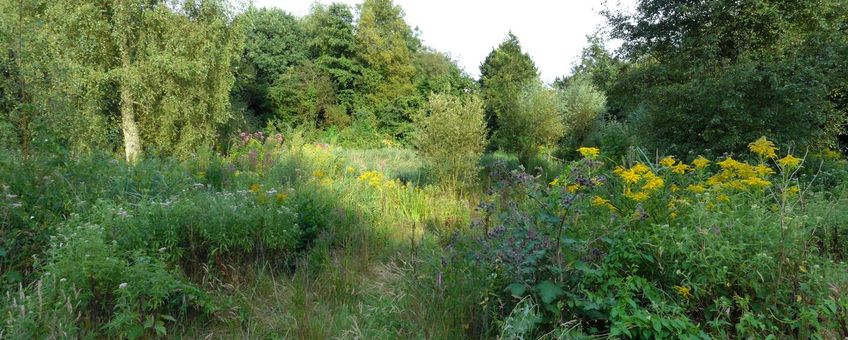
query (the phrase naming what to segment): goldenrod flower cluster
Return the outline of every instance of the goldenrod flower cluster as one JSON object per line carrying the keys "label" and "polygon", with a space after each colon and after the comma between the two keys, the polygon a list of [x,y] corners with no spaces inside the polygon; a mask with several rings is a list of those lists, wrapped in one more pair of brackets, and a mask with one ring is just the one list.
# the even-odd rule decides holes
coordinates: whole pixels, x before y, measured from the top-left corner
{"label": "goldenrod flower cluster", "polygon": [[748,145],[749,150],[758,156],[773,159],[777,157],[776,152],[777,148],[774,143],[770,141],[764,136],[754,141]]}
{"label": "goldenrod flower cluster", "polygon": [[358,178],[358,182],[366,183],[373,187],[380,187],[384,179],[384,175],[380,172],[374,171],[364,171]]}
{"label": "goldenrod flower cluster", "polygon": [[585,158],[593,159],[600,155],[600,151],[598,148],[592,147],[581,147],[576,150]]}
{"label": "goldenrod flower cluster", "polygon": [[374,188],[386,189],[389,190],[398,188],[402,186],[399,180],[395,180],[389,179],[382,173],[377,171],[364,171],[358,178],[359,183],[365,183]]}
{"label": "goldenrod flower cluster", "polygon": [[673,286],[673,288],[678,294],[680,296],[685,299],[689,299],[693,297],[691,293],[691,289],[689,287],[676,285],[677,286]]}
{"label": "goldenrod flower cluster", "polygon": [[[629,214],[628,209],[655,209],[662,206],[663,211],[650,211],[648,216],[666,216],[670,219],[678,218],[697,204],[703,204],[709,210],[738,198],[750,196],[746,193],[766,193],[768,188],[785,199],[799,195],[802,189],[791,183],[775,186],[773,182],[785,183],[788,179],[785,175],[798,168],[802,165],[803,160],[789,154],[782,158],[777,154],[778,150],[774,143],[763,137],[749,144],[748,148],[758,161],[749,162],[729,157],[714,161],[700,155],[688,164],[671,156],[660,159],[654,164],[638,162],[630,167],[616,167],[612,172],[620,181],[622,188],[618,195],[607,197],[595,194],[595,185],[582,186],[570,183],[565,177],[554,179],[550,184],[555,187],[562,187],[571,192],[586,192],[593,207],[603,207],[613,213]],[[585,158],[590,159],[600,154],[596,148],[581,148],[577,150]],[[689,288],[680,286],[679,295],[687,298],[692,296]],[[642,203],[650,200],[650,204],[627,204],[627,202]],[[775,176],[778,172],[784,176]]]}
{"label": "goldenrod flower cluster", "polygon": [[[628,169],[621,167],[617,167],[613,172],[625,182],[625,188],[624,195],[629,199],[638,202],[647,200],[650,196],[650,194],[664,187],[665,183],[664,179],[656,174],[646,165],[642,163],[638,163]],[[638,191],[633,191],[634,188],[638,188]]]}
{"label": "goldenrod flower cluster", "polygon": [[618,210],[610,201],[599,196],[594,196],[592,199],[592,204],[595,206],[603,206],[607,208],[611,211],[618,211]]}
{"label": "goldenrod flower cluster", "polygon": [[767,178],[776,172],[765,164],[751,165],[746,162],[741,162],[736,160],[731,157],[729,157],[724,160],[717,163],[722,169],[707,180],[707,184],[713,187],[723,189],[744,190],[753,188],[760,189],[770,186],[771,182]]}
{"label": "goldenrod flower cluster", "polygon": [[793,155],[789,154],[783,158],[777,160],[777,163],[785,170],[793,170],[799,167],[802,160],[793,156]]}

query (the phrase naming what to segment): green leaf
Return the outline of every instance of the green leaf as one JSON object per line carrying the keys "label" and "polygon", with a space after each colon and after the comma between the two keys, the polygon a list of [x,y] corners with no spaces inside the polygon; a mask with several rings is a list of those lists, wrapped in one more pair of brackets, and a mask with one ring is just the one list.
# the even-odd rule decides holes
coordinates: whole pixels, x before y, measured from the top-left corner
{"label": "green leaf", "polygon": [[561,287],[547,280],[540,283],[536,286],[536,290],[537,290],[544,303],[548,304],[555,300],[559,296],[564,293]]}
{"label": "green leaf", "polygon": [[526,291],[526,285],[519,283],[513,283],[509,285],[508,285],[505,290],[506,291],[510,292],[511,295],[515,297],[523,297]]}

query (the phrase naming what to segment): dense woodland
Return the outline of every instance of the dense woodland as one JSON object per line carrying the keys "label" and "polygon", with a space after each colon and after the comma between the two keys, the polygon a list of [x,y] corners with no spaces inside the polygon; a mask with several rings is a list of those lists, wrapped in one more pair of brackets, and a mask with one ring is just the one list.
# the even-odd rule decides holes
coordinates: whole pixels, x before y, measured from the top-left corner
{"label": "dense woodland", "polygon": [[605,25],[589,36],[571,72],[547,84],[517,36],[509,32],[480,64],[478,80],[459,67],[449,53],[426,47],[392,0],[365,0],[357,6],[315,4],[306,16],[224,0],[0,0],[0,288],[0,338],[435,338],[560,339],[583,338],[848,338],[848,2],[841,0],[637,0],[635,11],[625,11],[612,1],[604,5]]}

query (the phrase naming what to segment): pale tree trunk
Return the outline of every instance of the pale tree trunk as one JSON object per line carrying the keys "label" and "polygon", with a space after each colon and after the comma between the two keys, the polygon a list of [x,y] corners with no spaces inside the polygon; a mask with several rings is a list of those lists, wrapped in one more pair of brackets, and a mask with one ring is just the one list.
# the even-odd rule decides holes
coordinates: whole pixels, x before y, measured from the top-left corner
{"label": "pale tree trunk", "polygon": [[[128,49],[127,32],[123,32],[120,35],[121,73],[120,88],[121,101],[120,106],[124,146],[126,158],[129,163],[135,163],[141,155],[141,143],[139,130],[135,115],[133,99],[129,73],[131,65],[130,54]],[[120,7],[119,12],[127,11],[124,5]],[[125,17],[128,13],[122,13]],[[117,29],[126,29],[120,27]]]}

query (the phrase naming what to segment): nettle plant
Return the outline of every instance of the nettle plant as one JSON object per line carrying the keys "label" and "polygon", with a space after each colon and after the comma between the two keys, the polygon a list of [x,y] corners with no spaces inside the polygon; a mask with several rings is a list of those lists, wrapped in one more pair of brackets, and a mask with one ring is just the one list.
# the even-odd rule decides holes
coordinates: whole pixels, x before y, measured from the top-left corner
{"label": "nettle plant", "polygon": [[565,164],[563,171],[549,183],[520,169],[512,171],[497,170],[491,175],[495,181],[478,223],[485,227],[482,255],[489,264],[494,287],[501,287],[489,304],[493,312],[506,316],[521,298],[530,298],[539,304],[536,326],[530,333],[538,335],[564,324],[577,322],[585,333],[632,337],[703,336],[759,337],[768,335],[823,336],[843,333],[846,297],[835,293],[847,280],[838,272],[845,267],[830,260],[840,254],[829,253],[835,240],[822,240],[821,226],[808,215],[810,182],[797,180],[805,160],[790,153],[778,155],[778,148],[764,137],[750,144],[746,162],[729,156],[717,161],[699,157],[688,163],[668,157],[609,167],[597,148],[579,148],[582,159]]}

